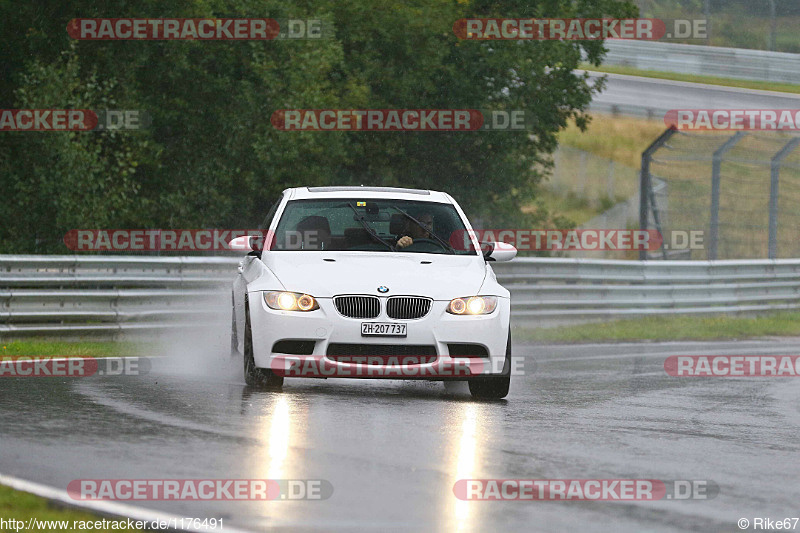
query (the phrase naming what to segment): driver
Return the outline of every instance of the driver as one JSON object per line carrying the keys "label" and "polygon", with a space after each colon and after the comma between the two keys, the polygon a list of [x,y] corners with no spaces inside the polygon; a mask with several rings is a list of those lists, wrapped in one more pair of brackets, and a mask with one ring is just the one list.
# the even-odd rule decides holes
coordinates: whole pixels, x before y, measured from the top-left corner
{"label": "driver", "polygon": [[433,228],[433,217],[429,212],[424,212],[414,217],[429,228],[427,231],[422,228],[411,220],[406,219],[405,229],[402,233],[400,238],[397,239],[397,248],[404,248],[409,246],[414,243],[414,239],[430,239]]}
{"label": "driver", "polygon": [[325,216],[307,216],[296,225],[296,231],[299,235],[301,241],[292,243],[294,249],[319,250],[326,250],[330,248],[331,240],[331,234],[329,221]]}

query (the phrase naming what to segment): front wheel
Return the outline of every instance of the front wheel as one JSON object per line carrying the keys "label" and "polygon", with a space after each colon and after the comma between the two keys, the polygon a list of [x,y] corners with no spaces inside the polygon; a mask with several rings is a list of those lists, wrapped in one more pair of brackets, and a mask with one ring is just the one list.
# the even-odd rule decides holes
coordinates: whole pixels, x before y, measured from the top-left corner
{"label": "front wheel", "polygon": [[510,386],[511,362],[511,333],[509,328],[505,360],[502,374],[501,376],[469,380],[468,383],[470,392],[473,397],[477,399],[490,399],[492,400],[501,399],[507,396]]}
{"label": "front wheel", "polygon": [[240,355],[238,348],[238,337],[236,323],[235,306],[235,302],[232,295],[232,312],[231,335],[231,341],[230,356],[233,357]]}
{"label": "front wheel", "polygon": [[272,390],[280,390],[283,384],[283,377],[275,375],[271,370],[262,368],[256,367],[253,353],[252,336],[249,312],[249,303],[245,300],[245,316],[244,355],[244,375],[246,384],[250,386]]}

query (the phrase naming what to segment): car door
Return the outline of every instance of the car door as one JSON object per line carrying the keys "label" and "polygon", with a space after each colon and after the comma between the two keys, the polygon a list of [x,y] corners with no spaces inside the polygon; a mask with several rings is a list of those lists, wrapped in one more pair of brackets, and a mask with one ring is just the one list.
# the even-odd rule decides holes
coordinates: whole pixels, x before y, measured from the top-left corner
{"label": "car door", "polygon": [[[238,266],[238,272],[233,282],[232,293],[232,301],[235,333],[233,333],[238,352],[243,354],[243,347],[245,316],[245,298],[248,284],[261,276],[265,267],[261,262],[259,254],[250,251],[240,262]],[[283,198],[282,194],[272,205],[259,229],[265,231],[269,229]]]}

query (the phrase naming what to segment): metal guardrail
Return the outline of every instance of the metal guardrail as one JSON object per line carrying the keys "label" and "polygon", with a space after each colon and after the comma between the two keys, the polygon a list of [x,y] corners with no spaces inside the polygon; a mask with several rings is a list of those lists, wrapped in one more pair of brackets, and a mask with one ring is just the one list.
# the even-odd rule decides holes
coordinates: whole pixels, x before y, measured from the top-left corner
{"label": "metal guardrail", "polygon": [[[172,328],[220,326],[230,321],[230,288],[240,257],[0,256],[0,336],[90,334],[151,333]],[[544,325],[626,317],[710,313],[752,312],[800,308],[800,259],[720,261],[632,261],[550,258],[518,258],[511,262],[493,264],[498,280],[512,292],[512,320],[519,325]]]}
{"label": "metal guardrail", "polygon": [[230,282],[234,276],[241,257],[159,257],[137,256],[12,256],[0,256],[0,335],[17,336],[36,334],[98,334],[113,335],[125,332],[148,332],[190,326],[205,327],[219,322],[221,316],[230,319]]}
{"label": "metal guardrail", "polygon": [[553,325],[588,321],[651,316],[733,313],[752,313],[800,308],[800,260],[660,261],[630,261],[575,259],[520,259],[498,268],[498,278],[512,293],[512,318],[517,325]]}
{"label": "metal guardrail", "polygon": [[609,40],[603,44],[609,49],[603,64],[610,65],[624,65],[647,70],[775,82],[800,83],[800,54],[744,49],[645,41]]}

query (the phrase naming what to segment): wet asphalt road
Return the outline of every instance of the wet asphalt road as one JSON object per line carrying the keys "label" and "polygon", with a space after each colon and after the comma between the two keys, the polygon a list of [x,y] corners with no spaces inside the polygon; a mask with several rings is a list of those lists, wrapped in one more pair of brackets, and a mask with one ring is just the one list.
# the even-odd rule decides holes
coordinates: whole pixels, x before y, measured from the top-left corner
{"label": "wet asphalt road", "polygon": [[[735,531],[738,518],[799,516],[800,508],[800,381],[796,378],[678,378],[666,376],[662,366],[666,356],[685,354],[800,354],[800,339],[733,342],[547,346],[515,345],[515,354],[525,354],[524,376],[515,376],[508,399],[500,402],[473,402],[462,383],[446,391],[442,383],[288,379],[282,393],[252,391],[244,385],[237,366],[218,355],[191,353],[156,360],[153,372],[145,376],[74,378],[2,378],[0,389],[0,472],[62,489],[73,479],[155,479],[214,478],[327,479],[333,486],[333,497],[324,501],[218,502],[136,502],[141,506],[185,516],[224,518],[226,525],[258,531]],[[461,478],[628,478],[712,480],[721,488],[717,498],[703,501],[610,502],[463,502],[453,497],[453,483]]]}
{"label": "wet asphalt road", "polygon": [[[693,83],[680,82],[625,75],[608,74],[606,88],[602,93],[594,97],[591,108],[597,111],[609,112],[613,105],[619,114],[638,116],[648,113],[660,120],[668,110],[677,109],[797,109],[800,102],[800,95],[768,91],[763,91]],[[592,73],[592,79],[599,77],[598,73]]]}

